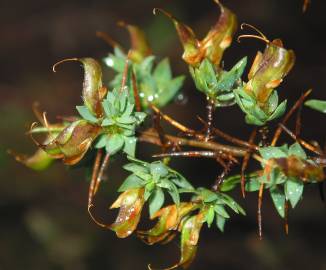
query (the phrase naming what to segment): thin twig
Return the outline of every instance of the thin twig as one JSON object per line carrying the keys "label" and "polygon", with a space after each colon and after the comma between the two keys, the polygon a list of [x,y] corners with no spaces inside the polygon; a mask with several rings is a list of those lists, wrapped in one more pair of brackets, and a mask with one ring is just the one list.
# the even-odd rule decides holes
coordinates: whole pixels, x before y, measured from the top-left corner
{"label": "thin twig", "polygon": [[[259,147],[258,146],[243,140],[239,139],[228,134],[215,127],[213,127],[212,130],[213,133],[218,136],[232,143],[240,146],[247,147],[254,150],[258,151],[259,149]],[[203,123],[204,125],[208,125],[207,124],[202,118],[198,117],[199,121]]]}
{"label": "thin twig", "polygon": [[264,187],[264,183],[261,183],[259,191],[258,202],[257,216],[258,222],[258,234],[261,241],[263,235],[262,230],[262,205],[263,195]]}
{"label": "thin twig", "polygon": [[141,112],[142,111],[141,102],[138,89],[136,77],[134,72],[133,69],[131,75],[132,77],[132,81],[133,93],[135,101],[136,110],[137,112]]}
{"label": "thin twig", "polygon": [[93,198],[96,193],[97,190],[95,189],[97,180],[98,180],[98,172],[100,167],[100,163],[102,156],[102,151],[100,148],[97,152],[93,168],[91,181],[90,183],[88,195],[88,208],[90,208],[91,207]]}
{"label": "thin twig", "polygon": [[[222,152],[234,156],[238,157],[242,157],[247,153],[247,149],[239,147],[232,146],[221,144],[214,142],[211,141],[207,142],[199,140],[193,140],[180,137],[170,136],[172,135],[166,135],[167,140],[171,143],[174,144],[176,143],[180,146],[188,146],[198,148],[211,150],[217,152]],[[139,137],[139,141],[154,144],[160,146],[161,144],[157,133],[151,130],[147,130],[147,131],[142,132]]]}
{"label": "thin twig", "polygon": [[[105,156],[99,169],[93,189],[95,194],[103,177],[104,172],[108,165],[110,156],[108,153]],[[94,206],[91,202],[88,206],[88,212],[92,220],[99,226],[103,228],[110,229],[110,225],[99,222],[94,216],[91,210]],[[98,171],[98,166],[97,168]],[[95,167],[95,165],[93,166]],[[93,174],[95,175],[95,173]],[[93,177],[95,178],[95,176]],[[97,166],[99,165],[96,165]]]}
{"label": "thin twig", "polygon": [[[241,168],[241,190],[243,198],[245,198],[245,171],[248,165],[252,152],[252,150],[249,150],[246,154],[243,159],[243,162]],[[249,144],[253,144],[256,136],[257,131],[256,127],[251,134],[249,140]]]}
{"label": "thin twig", "polygon": [[[290,110],[285,116],[282,121],[281,124],[285,125],[294,112],[298,109],[310,93],[311,93],[312,89],[310,89],[304,93],[296,102],[292,108]],[[275,146],[282,132],[282,128],[280,127],[279,126],[275,132],[271,145],[271,146]]]}
{"label": "thin twig", "polygon": [[190,134],[194,134],[196,133],[195,130],[189,128],[180,123],[169,116],[161,112],[160,109],[155,106],[156,105],[151,104],[150,106],[154,112],[161,115],[162,119],[163,119],[171,125],[183,132],[186,133]]}

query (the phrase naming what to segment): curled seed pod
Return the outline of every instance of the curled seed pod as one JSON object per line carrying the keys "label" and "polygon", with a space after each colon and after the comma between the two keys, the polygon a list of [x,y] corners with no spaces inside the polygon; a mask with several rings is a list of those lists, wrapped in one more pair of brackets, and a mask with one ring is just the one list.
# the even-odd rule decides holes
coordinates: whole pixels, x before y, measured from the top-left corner
{"label": "curled seed pod", "polygon": [[221,12],[220,16],[217,22],[208,33],[205,38],[201,41],[197,39],[195,34],[191,28],[179,21],[171,14],[161,9],[154,9],[154,15],[157,11],[161,11],[165,15],[172,20],[174,24],[184,49],[184,52],[182,57],[190,66],[196,66],[200,64],[204,58],[208,58],[213,64],[218,66],[220,63],[224,52],[231,44],[233,36],[237,28],[237,22],[236,15],[228,9],[223,6],[218,0],[213,0],[219,5]]}
{"label": "curled seed pod", "polygon": [[129,58],[133,61],[137,63],[140,62],[146,58],[146,57],[151,55],[152,53],[151,49],[145,35],[144,31],[143,31],[138,27],[134,25],[129,24],[123,21],[119,21],[118,24],[119,26],[124,27],[128,30],[130,36],[131,42],[131,49],[129,54]]}
{"label": "curled seed pod", "polygon": [[136,228],[139,222],[141,214],[142,209],[145,201],[144,198],[144,188],[138,188],[134,189],[130,189],[122,193],[118,198],[112,205],[110,208],[120,208],[118,215],[114,223],[109,228],[116,232],[117,236],[120,238],[124,238],[129,236]]}
{"label": "curled seed pod", "polygon": [[268,100],[275,88],[279,86],[283,79],[290,71],[294,65],[295,61],[295,55],[293,50],[285,49],[281,40],[280,39],[276,39],[270,42],[264,34],[252,25],[246,24],[241,24],[241,30],[246,26],[251,28],[258,32],[259,35],[241,35],[237,38],[239,42],[241,38],[254,38],[262,40],[267,44],[263,53],[258,51],[248,75],[248,82],[245,87],[246,92],[255,97],[258,103],[263,106]]}
{"label": "curled seed pod", "polygon": [[101,103],[107,92],[107,88],[103,87],[102,80],[102,70],[100,65],[95,59],[91,58],[72,58],[70,59],[65,59],[56,63],[53,67],[53,71],[55,72],[58,65],[64,62],[71,61],[78,61],[83,64],[84,72],[84,76],[82,96],[85,105],[91,113],[95,116],[99,118],[103,115],[103,111]]}
{"label": "curled seed pod", "polygon": [[[181,256],[179,262],[171,267],[165,268],[163,270],[167,270],[174,269],[180,267],[186,269],[190,266],[194,259],[196,255],[197,250],[200,231],[205,220],[206,213],[207,209],[202,209],[198,214],[191,216],[186,216],[182,221],[178,229],[181,231]],[[149,269],[154,269],[150,266],[149,264]]]}
{"label": "curled seed pod", "polygon": [[52,157],[56,159],[63,159],[63,162],[68,165],[73,165],[79,162],[84,156],[94,140],[98,135],[100,131],[101,127],[91,124],[84,120],[79,120],[74,122],[68,126],[53,139],[53,140],[46,144],[41,144],[37,143],[39,147]]}
{"label": "curled seed pod", "polygon": [[178,205],[170,205],[163,208],[156,212],[150,219],[160,218],[159,219],[155,226],[151,229],[147,231],[137,231],[138,237],[142,239],[145,243],[151,245],[160,242],[164,241],[165,244],[167,241],[171,241],[173,236],[175,236],[174,232],[178,227],[182,219],[190,212],[198,208],[198,204],[190,202],[188,203],[181,203],[177,206]]}
{"label": "curled seed pod", "polygon": [[39,171],[47,169],[52,163],[55,160],[43,150],[42,149],[38,149],[33,155],[29,156],[21,154],[16,153],[10,150],[9,154],[13,155],[16,160],[17,161],[23,164],[27,167],[36,171]]}

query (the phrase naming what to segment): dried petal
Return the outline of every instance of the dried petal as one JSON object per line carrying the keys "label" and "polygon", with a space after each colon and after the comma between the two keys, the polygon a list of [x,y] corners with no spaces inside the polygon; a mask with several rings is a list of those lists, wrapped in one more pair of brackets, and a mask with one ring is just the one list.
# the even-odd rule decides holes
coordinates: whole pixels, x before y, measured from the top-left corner
{"label": "dried petal", "polygon": [[69,165],[73,165],[80,161],[87,151],[93,141],[97,136],[101,128],[88,122],[84,120],[79,120],[72,123],[56,136],[56,138],[47,144],[39,145],[44,151],[54,158],[62,158],[64,163]]}
{"label": "dried petal", "polygon": [[119,238],[124,238],[129,236],[136,228],[139,222],[141,213],[144,203],[144,188],[138,188],[134,189],[131,189],[124,192],[120,195],[116,201],[112,204],[111,208],[120,208],[118,215],[114,223],[109,227],[116,233]]}
{"label": "dried petal", "polygon": [[293,50],[288,50],[284,48],[281,40],[277,39],[273,41],[268,43],[264,52],[265,53],[258,52],[255,59],[248,76],[249,80],[245,88],[247,92],[255,96],[259,104],[265,104],[272,93],[273,89],[277,87],[292,68],[295,62],[295,55]]}

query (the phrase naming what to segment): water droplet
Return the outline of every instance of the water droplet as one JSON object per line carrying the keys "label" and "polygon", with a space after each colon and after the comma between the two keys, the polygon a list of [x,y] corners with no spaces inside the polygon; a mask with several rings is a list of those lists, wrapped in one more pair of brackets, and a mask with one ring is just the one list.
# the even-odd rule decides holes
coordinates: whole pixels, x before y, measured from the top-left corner
{"label": "water droplet", "polygon": [[108,57],[109,58],[105,58],[105,60],[104,60],[107,66],[112,67],[113,67],[114,63],[113,59]]}
{"label": "water droplet", "polygon": [[179,93],[175,98],[174,102],[180,105],[184,105],[187,104],[188,100],[188,96],[187,96],[183,93]]}

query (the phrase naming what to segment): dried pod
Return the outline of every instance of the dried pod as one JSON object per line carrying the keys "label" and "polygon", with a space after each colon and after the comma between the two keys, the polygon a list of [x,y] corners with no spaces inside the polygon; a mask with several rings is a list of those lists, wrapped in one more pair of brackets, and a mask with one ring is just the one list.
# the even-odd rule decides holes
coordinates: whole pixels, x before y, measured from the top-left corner
{"label": "dried pod", "polygon": [[129,236],[136,228],[139,222],[142,209],[145,201],[144,198],[144,188],[138,188],[134,189],[130,189],[122,193],[118,198],[112,205],[110,208],[120,208],[118,215],[114,223],[109,227],[116,233],[119,238],[124,238]]}
{"label": "dried pod", "polygon": [[307,161],[301,158],[294,155],[291,155],[286,158],[283,158],[273,159],[273,161],[276,165],[286,176],[298,178],[305,182],[319,182],[324,181],[325,177],[322,166],[317,166],[315,163]]}
{"label": "dried pod", "polygon": [[16,160],[17,161],[23,164],[27,167],[34,170],[39,171],[47,169],[52,163],[54,160],[54,158],[47,154],[44,150],[40,149],[38,149],[33,155],[29,156],[21,154],[16,153],[12,151],[9,151],[9,154],[12,154]]}
{"label": "dried pod", "polygon": [[152,53],[151,49],[145,35],[144,31],[143,31],[138,27],[134,25],[128,24],[125,22],[122,21],[118,22],[119,27],[120,26],[125,27],[128,31],[130,35],[131,44],[131,48],[129,54],[129,58],[136,63],[141,62],[148,56],[150,56]]}
{"label": "dried pod", "polygon": [[85,155],[91,144],[100,132],[101,127],[91,124],[84,120],[79,120],[74,122],[67,127],[61,132],[50,142],[46,144],[38,144],[38,146],[44,150],[48,154],[53,158],[62,159],[65,164],[69,165],[73,165],[79,162],[83,157]]}
{"label": "dried pod", "polygon": [[107,93],[107,89],[103,86],[102,81],[102,70],[100,65],[95,59],[91,58],[73,58],[69,59],[65,59],[57,63],[53,66],[53,70],[56,71],[56,66],[64,62],[71,61],[78,61],[82,63],[84,68],[84,78],[82,95],[83,99],[85,105],[91,113],[98,118],[102,117],[103,113],[103,109],[101,103]]}
{"label": "dried pod", "polygon": [[217,22],[208,33],[205,38],[201,41],[197,39],[195,34],[192,29],[188,26],[180,22],[172,15],[165,11],[161,9],[156,9],[153,11],[159,10],[160,11],[172,20],[174,24],[184,49],[184,52],[182,57],[188,64],[192,66],[196,66],[200,64],[204,58],[208,58],[214,65],[218,66],[220,63],[224,52],[231,44],[233,36],[237,28],[237,22],[236,15],[228,9],[223,6],[219,1],[215,0],[215,2],[219,5],[221,12],[220,16]]}
{"label": "dried pod", "polygon": [[254,95],[258,103],[262,105],[266,103],[274,89],[279,86],[283,79],[289,72],[292,68],[295,62],[295,55],[293,50],[288,50],[284,48],[281,39],[277,39],[267,43],[264,53],[258,52],[248,75],[249,80],[245,87],[246,92],[252,95]]}
{"label": "dried pod", "polygon": [[170,205],[157,211],[151,219],[159,218],[159,220],[155,226],[151,229],[147,231],[137,231],[137,235],[146,243],[150,245],[160,242],[164,241],[164,243],[168,243],[165,240],[171,241],[173,238],[171,237],[176,229],[177,229],[181,220],[190,212],[198,208],[197,204],[191,202],[187,203],[181,203],[177,206],[178,205]]}

